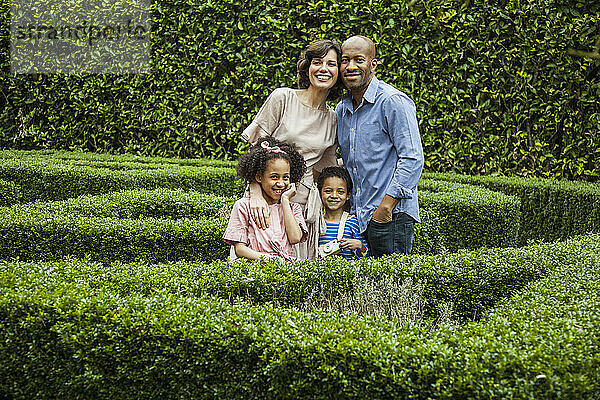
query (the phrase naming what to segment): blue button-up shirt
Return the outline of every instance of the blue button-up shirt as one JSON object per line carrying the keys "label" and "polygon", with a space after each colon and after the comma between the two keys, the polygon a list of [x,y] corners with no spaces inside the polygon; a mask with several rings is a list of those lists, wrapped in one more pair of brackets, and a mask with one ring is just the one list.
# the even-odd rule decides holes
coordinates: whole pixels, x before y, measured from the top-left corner
{"label": "blue button-up shirt", "polygon": [[350,174],[354,188],[352,196],[352,213],[356,215],[361,232],[365,231],[374,211],[378,208],[386,194],[400,200],[392,212],[404,212],[420,223],[417,187],[423,168],[424,158],[417,120],[415,104],[407,95],[373,76],[358,108],[354,110],[351,93],[346,93],[336,107],[338,141],[344,165]]}

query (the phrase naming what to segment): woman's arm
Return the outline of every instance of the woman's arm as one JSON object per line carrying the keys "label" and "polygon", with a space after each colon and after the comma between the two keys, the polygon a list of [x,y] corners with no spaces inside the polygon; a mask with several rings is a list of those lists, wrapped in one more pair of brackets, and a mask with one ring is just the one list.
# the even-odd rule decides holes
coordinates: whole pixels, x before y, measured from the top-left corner
{"label": "woman's arm", "polygon": [[281,205],[283,210],[284,222],[285,227],[287,236],[289,241],[292,245],[300,242],[303,236],[303,233],[297,221],[291,208],[290,201],[289,199],[296,194],[296,189],[293,183],[288,190],[282,194],[281,201]]}
{"label": "woman's arm", "polygon": [[269,214],[269,208],[267,203],[262,194],[262,190],[258,182],[253,182],[249,184],[250,202],[250,216],[257,224],[260,229],[264,229],[268,228]]}
{"label": "woman's arm", "polygon": [[[285,108],[287,89],[280,88],[275,90],[270,94],[261,108],[251,123],[242,133],[242,138],[252,145],[256,144],[263,137],[272,135],[277,129],[281,122]],[[257,224],[260,229],[266,229],[269,225],[269,209],[267,204],[262,195],[262,191],[258,183],[254,182],[249,185],[250,193],[250,218]]]}

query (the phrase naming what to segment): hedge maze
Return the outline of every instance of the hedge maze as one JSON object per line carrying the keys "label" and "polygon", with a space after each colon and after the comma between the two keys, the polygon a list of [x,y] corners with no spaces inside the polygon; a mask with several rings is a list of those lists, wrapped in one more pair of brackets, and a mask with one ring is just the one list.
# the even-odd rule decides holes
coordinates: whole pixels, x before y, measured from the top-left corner
{"label": "hedge maze", "polygon": [[[446,398],[531,398],[598,399],[600,384],[600,185],[589,183],[568,183],[548,180],[425,174],[419,187],[423,221],[417,228],[414,254],[348,262],[335,258],[311,262],[226,262],[228,249],[220,239],[227,222],[229,208],[244,190],[228,161],[186,160],[60,152],[1,151],[0,166],[0,398],[213,398],[217,399]],[[356,299],[358,282],[368,282],[373,293],[391,287],[389,282],[414,284],[419,317],[408,320],[325,310],[317,300]],[[451,308],[450,323],[443,315]]]}

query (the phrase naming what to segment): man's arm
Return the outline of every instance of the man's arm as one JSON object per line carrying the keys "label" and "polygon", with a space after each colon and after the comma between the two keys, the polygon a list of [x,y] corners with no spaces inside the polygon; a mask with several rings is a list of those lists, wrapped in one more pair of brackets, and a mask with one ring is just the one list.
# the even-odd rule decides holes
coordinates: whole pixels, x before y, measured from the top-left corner
{"label": "man's arm", "polygon": [[393,210],[400,200],[392,197],[386,194],[378,207],[374,212],[372,216],[372,220],[379,223],[386,223],[392,221],[392,216]]}
{"label": "man's arm", "polygon": [[391,181],[388,186],[384,198],[372,217],[374,221],[382,223],[391,221],[393,209],[401,199],[412,198],[413,192],[417,185],[423,169],[424,157],[417,121],[415,105],[408,97],[398,94],[387,99],[384,105],[385,124],[395,149],[397,158],[396,165]]}

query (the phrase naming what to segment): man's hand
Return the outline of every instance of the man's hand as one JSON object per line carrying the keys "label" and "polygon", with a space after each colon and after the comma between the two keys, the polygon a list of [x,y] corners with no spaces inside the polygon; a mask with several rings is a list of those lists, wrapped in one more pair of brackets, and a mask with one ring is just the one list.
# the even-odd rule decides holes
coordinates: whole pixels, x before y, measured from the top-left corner
{"label": "man's hand", "polygon": [[385,195],[384,198],[379,206],[375,211],[372,216],[372,220],[378,223],[386,223],[392,221],[392,212],[395,206],[398,204],[399,200],[388,195]]}

